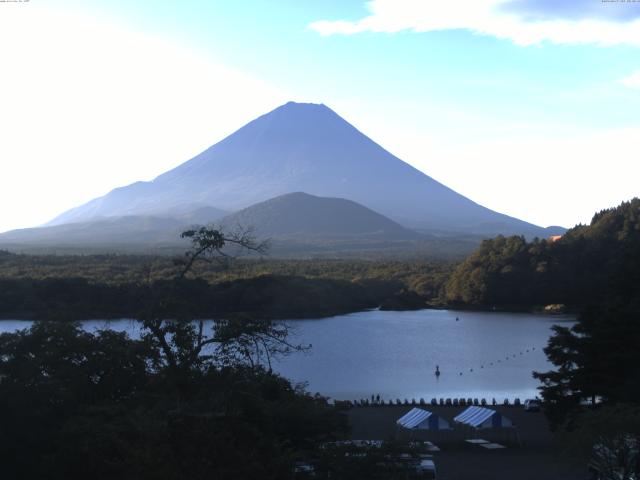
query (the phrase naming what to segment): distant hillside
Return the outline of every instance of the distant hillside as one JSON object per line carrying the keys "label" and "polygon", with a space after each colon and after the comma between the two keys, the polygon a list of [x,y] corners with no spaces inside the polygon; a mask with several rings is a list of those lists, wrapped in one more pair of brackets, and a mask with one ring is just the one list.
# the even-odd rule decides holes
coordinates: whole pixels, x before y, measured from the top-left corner
{"label": "distant hillside", "polygon": [[223,225],[233,226],[235,225],[252,226],[255,230],[256,235],[263,237],[302,236],[341,237],[348,236],[363,236],[389,240],[412,239],[420,238],[420,235],[377,213],[353,201],[337,198],[323,198],[299,192],[280,196],[257,204],[225,217],[222,221]]}
{"label": "distant hillside", "polygon": [[632,302],[640,309],[640,199],[636,198],[615,208],[604,210],[596,214],[588,226],[580,225],[570,230],[557,241],[540,240],[528,243],[521,237],[499,237],[486,241],[456,269],[446,287],[448,302],[484,307],[499,306],[521,307],[550,304],[565,304],[575,307],[603,303],[606,299],[609,305],[619,303],[628,307]]}
{"label": "distant hillside", "polygon": [[88,221],[41,227],[14,230],[0,234],[0,247],[20,251],[40,251],[44,252],[75,251],[83,252],[124,251],[144,252],[147,248],[158,249],[183,249],[189,244],[180,238],[181,232],[194,225],[202,225],[214,223],[230,213],[213,207],[191,204],[168,211],[167,216],[135,215],[120,217],[99,217]]}
{"label": "distant hillside", "polygon": [[[210,206],[201,206],[199,207],[184,211],[178,211],[173,214],[173,218],[185,224],[192,225],[204,225],[216,222],[230,213]],[[173,212],[167,212],[170,214]]]}
{"label": "distant hillside", "polygon": [[438,236],[416,233],[381,215],[352,201],[335,198],[323,198],[301,193],[292,193],[262,202],[220,219],[222,211],[208,207],[201,207],[189,212],[173,212],[174,217],[134,216],[101,218],[90,221],[11,231],[0,235],[0,247],[14,251],[36,253],[101,253],[105,252],[171,254],[182,253],[189,244],[180,237],[180,233],[194,225],[216,223],[228,231],[251,226],[259,239],[271,239],[270,256],[299,258],[320,257],[340,258],[349,257],[417,257],[459,259],[470,253],[481,241],[481,237],[469,235],[452,235]]}
{"label": "distant hillside", "polygon": [[93,251],[114,251],[136,247],[140,249],[167,246],[188,245],[178,237],[191,223],[184,219],[147,216],[128,216],[124,217],[104,218],[86,222],[81,222],[45,227],[32,228],[15,230],[0,234],[0,248],[8,248],[27,251],[35,248],[54,251],[58,249],[75,249]]}
{"label": "distant hillside", "polygon": [[357,202],[410,228],[489,236],[500,234],[523,234],[529,236],[547,236],[543,228],[490,210],[455,192],[399,159],[368,138],[326,106],[290,102],[256,119],[192,159],[148,182],[139,182],[113,190],[108,194],[61,214],[50,225],[88,221],[99,217],[148,216],[173,216],[173,212],[194,204],[211,206],[229,211],[236,211],[290,192],[303,191],[313,195],[347,199]]}

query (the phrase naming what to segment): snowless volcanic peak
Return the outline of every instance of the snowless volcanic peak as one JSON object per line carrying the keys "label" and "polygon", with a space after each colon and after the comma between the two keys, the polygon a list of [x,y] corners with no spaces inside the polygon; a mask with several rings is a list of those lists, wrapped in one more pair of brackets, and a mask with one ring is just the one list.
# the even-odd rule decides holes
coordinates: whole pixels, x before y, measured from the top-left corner
{"label": "snowless volcanic peak", "polygon": [[51,224],[85,221],[94,217],[133,215],[164,215],[185,205],[205,205],[228,211],[236,211],[290,192],[305,192],[312,195],[348,199],[359,203],[408,227],[469,233],[545,235],[543,229],[485,208],[450,189],[399,159],[367,137],[325,105],[289,102],[254,120],[192,159],[148,182],[139,182],[120,188],[60,215]]}

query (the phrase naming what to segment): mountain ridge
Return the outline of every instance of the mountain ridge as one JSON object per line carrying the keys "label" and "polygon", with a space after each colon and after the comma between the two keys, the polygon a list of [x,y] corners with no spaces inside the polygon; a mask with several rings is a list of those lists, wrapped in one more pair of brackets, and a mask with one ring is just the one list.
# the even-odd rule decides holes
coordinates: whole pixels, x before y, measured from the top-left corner
{"label": "mountain ridge", "polygon": [[157,215],[168,209],[177,208],[184,204],[197,203],[225,210],[235,211],[289,192],[303,191],[315,196],[343,198],[355,201],[407,227],[487,235],[503,234],[546,235],[544,228],[490,210],[457,193],[399,159],[367,137],[325,105],[289,102],[255,119],[224,139],[179,166],[160,175],[150,182],[139,182],[115,189],[106,195],[63,213],[48,224],[53,225],[103,216],[151,214]]}
{"label": "mountain ridge", "polygon": [[37,248],[92,250],[109,249],[115,250],[168,249],[187,248],[187,242],[180,238],[180,233],[197,225],[210,225],[228,232],[250,228],[258,238],[272,238],[276,253],[286,253],[290,251],[329,250],[333,249],[345,250],[370,249],[394,247],[408,247],[428,237],[410,230],[375,212],[350,200],[312,196],[303,192],[294,192],[261,202],[234,213],[221,217],[222,210],[199,206],[191,212],[176,211],[173,216],[130,215],[119,217],[99,217],[86,221],[80,221],[51,226],[16,230],[0,234],[0,247],[31,250]]}

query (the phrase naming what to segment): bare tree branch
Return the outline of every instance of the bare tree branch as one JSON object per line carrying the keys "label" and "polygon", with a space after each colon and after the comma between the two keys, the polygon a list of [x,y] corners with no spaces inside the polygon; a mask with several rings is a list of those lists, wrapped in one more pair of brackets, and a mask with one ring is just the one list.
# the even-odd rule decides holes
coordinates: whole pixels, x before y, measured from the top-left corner
{"label": "bare tree branch", "polygon": [[210,226],[199,226],[185,231],[181,234],[181,238],[189,238],[193,248],[185,254],[186,260],[183,261],[183,268],[178,278],[183,278],[191,269],[197,260],[218,261],[231,259],[236,257],[224,251],[225,247],[233,246],[239,248],[241,252],[254,253],[262,255],[267,253],[269,246],[269,241],[258,241],[252,228],[239,226],[229,232],[224,232],[220,229],[216,229],[213,225]]}

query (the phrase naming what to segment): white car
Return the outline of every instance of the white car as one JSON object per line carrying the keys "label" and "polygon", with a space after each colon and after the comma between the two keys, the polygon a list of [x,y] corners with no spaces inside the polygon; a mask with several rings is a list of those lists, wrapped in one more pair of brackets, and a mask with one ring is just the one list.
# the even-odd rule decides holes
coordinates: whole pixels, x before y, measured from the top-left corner
{"label": "white car", "polygon": [[524,401],[524,407],[525,411],[534,412],[540,411],[541,405],[541,404],[540,400],[536,399],[528,399]]}
{"label": "white car", "polygon": [[416,472],[421,475],[421,478],[426,479],[436,479],[437,472],[436,471],[436,465],[432,459],[421,459],[420,463],[416,468]]}

